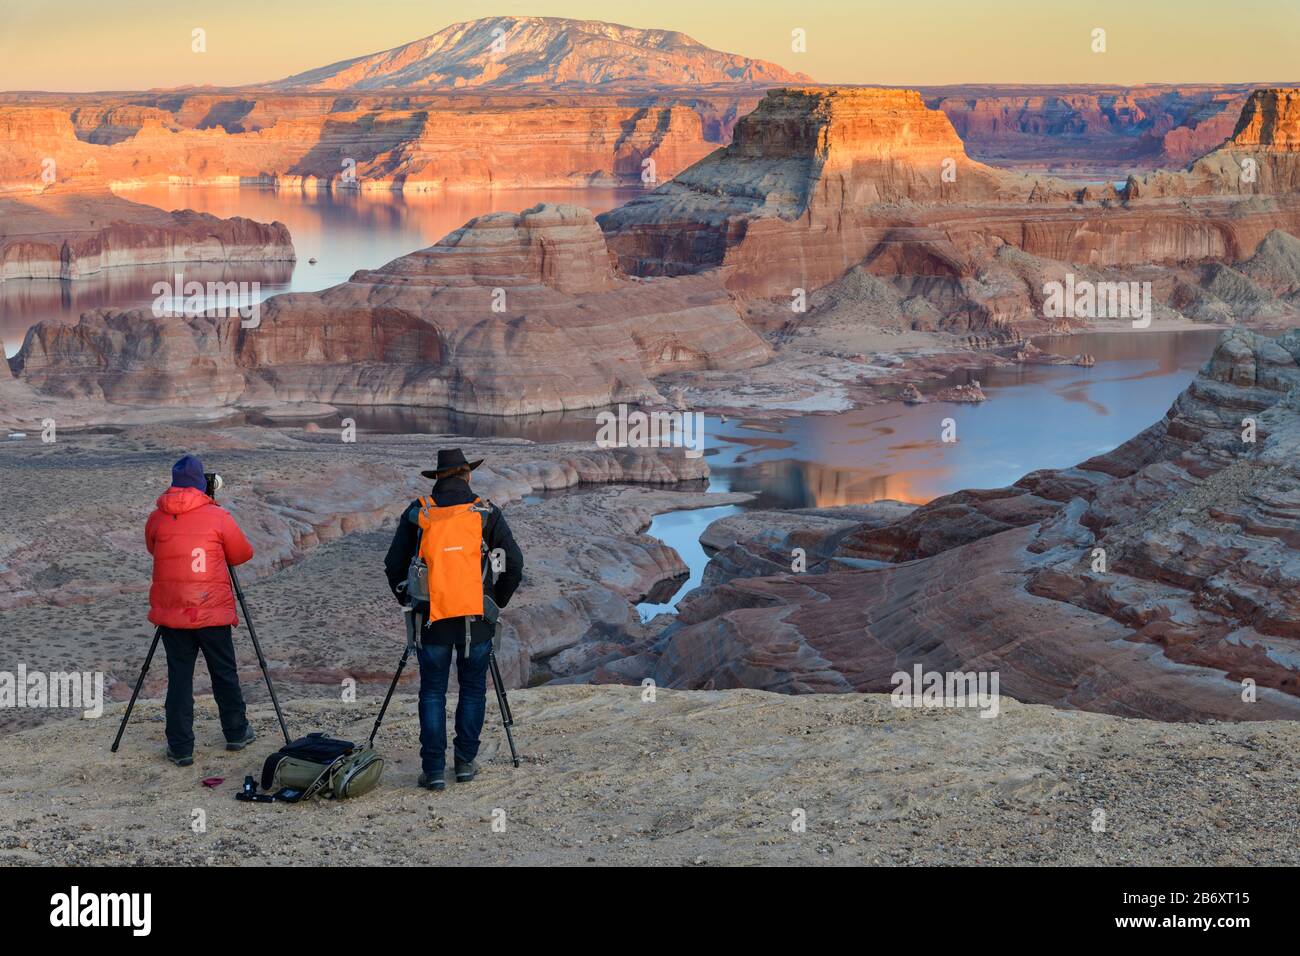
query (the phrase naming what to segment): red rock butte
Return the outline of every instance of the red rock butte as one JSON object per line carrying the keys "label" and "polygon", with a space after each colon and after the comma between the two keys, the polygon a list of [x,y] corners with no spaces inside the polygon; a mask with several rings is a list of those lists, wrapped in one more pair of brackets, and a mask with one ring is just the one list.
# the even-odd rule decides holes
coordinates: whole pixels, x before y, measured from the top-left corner
{"label": "red rock butte", "polygon": [[[1273,229],[1300,232],[1300,202],[1282,175],[1266,176],[1246,204],[1238,186],[1216,188],[1195,173],[1165,174],[1164,194],[1206,197],[1200,203],[1133,203],[1113,188],[1081,189],[1054,179],[1011,174],[970,160],[945,114],[927,108],[918,92],[882,89],[795,88],[770,91],[754,112],[737,123],[733,143],[696,163],[660,188],[598,218],[624,271],[638,275],[676,275],[716,269],[729,289],[761,296],[789,296],[794,288],[817,289],[864,261],[878,275],[973,276],[1005,245],[1041,258],[1100,267],[1152,263],[1169,264],[1245,258]],[[1291,101],[1261,90],[1246,107],[1275,117],[1258,124],[1270,130],[1288,128],[1292,120],[1277,116],[1292,108]],[[1284,151],[1275,166],[1291,170],[1292,153]],[[1232,150],[1228,145],[1200,163]],[[1140,186],[1131,198],[1147,195]]]}

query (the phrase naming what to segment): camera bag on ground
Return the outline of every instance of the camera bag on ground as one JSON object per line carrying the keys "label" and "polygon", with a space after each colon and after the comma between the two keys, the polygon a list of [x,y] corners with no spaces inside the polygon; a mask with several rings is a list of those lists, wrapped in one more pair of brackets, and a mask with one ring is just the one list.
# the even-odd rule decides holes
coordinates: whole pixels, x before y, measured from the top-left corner
{"label": "camera bag on ground", "polygon": [[270,792],[282,789],[301,792],[301,801],[319,796],[329,799],[341,799],[361,795],[371,790],[380,782],[385,760],[370,746],[358,747],[352,742],[329,737],[319,731],[291,742],[269,756],[263,766],[261,782],[262,790]]}

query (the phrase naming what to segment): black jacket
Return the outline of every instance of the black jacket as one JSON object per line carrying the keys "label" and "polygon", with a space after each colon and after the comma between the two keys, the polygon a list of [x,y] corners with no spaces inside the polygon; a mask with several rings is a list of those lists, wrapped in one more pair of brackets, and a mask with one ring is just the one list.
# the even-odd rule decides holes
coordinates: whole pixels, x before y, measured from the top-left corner
{"label": "black jacket", "polygon": [[[489,552],[500,549],[505,555],[505,569],[494,577],[489,571],[484,589],[495,601],[498,606],[505,608],[522,579],[523,556],[500,509],[493,504],[485,524],[485,538]],[[419,540],[418,501],[414,501],[403,511],[385,559],[385,570],[390,588],[399,601],[405,602],[399,587],[406,583],[411,561],[415,555]],[[466,480],[449,477],[438,480],[431,491],[434,502],[440,507],[472,502],[476,496]],[[442,644],[456,644],[464,641],[464,618],[458,617],[427,623],[422,636],[424,641]],[[471,638],[473,643],[491,639],[496,628],[486,621],[474,621],[471,625]],[[428,614],[428,603],[422,602],[415,608],[419,613]]]}

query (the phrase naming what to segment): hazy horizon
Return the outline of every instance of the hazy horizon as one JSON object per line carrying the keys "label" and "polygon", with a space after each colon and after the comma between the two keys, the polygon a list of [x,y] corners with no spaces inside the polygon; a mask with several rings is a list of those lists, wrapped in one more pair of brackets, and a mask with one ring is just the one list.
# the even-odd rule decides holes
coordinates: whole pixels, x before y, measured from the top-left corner
{"label": "hazy horizon", "polygon": [[[435,13],[414,0],[381,0],[363,5],[343,0],[285,0],[274,5],[232,0],[218,10],[188,11],[164,0],[125,0],[110,7],[88,0],[0,0],[0,90],[66,92],[132,91],[197,86],[227,87],[265,83],[335,62],[390,49],[430,35],[454,23],[494,16],[544,16],[606,21],[641,28],[679,31],[714,49],[773,62],[824,83],[900,86],[985,85],[1176,85],[1293,82],[1300,53],[1300,6],[1280,0],[1246,0],[1231,9],[1207,0],[1154,0],[1142,5],[1103,0],[1073,10],[1026,0],[1001,0],[978,9],[956,0],[938,0],[912,7],[845,0],[808,0],[798,5],[724,0],[705,5],[678,0],[613,6],[580,0],[492,5],[476,0],[445,3]],[[206,52],[193,53],[190,36],[196,27],[206,31]],[[806,32],[806,52],[793,52],[790,36],[796,28]],[[1092,52],[1092,30],[1106,30],[1106,52]]]}

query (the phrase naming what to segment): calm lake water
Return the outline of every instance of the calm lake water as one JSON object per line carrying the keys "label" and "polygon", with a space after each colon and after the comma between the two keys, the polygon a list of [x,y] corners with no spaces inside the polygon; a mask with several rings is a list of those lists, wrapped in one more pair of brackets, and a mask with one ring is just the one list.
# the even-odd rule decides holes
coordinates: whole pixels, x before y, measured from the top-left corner
{"label": "calm lake water", "polygon": [[[979,405],[939,404],[874,406],[835,414],[793,417],[775,421],[705,420],[712,490],[748,491],[758,497],[748,508],[794,508],[866,503],[887,498],[920,504],[960,489],[1002,487],[1039,468],[1064,468],[1112,449],[1159,419],[1212,352],[1219,330],[1107,333],[1036,339],[1038,346],[1061,354],[1092,353],[1099,363],[1090,369],[1062,366],[1022,366],[961,373],[951,383],[979,380],[990,400]],[[698,538],[709,523],[739,509],[723,507],[656,516],[648,532],[679,550],[692,573],[668,602],[638,605],[643,620],[673,609],[681,597],[697,586],[708,558]],[[939,437],[945,417],[956,421],[957,442],[945,444]]]}
{"label": "calm lake water", "polygon": [[[577,204],[598,214],[625,202],[639,190],[593,189],[507,190],[437,194],[307,194],[269,189],[153,186],[121,192],[123,198],[168,210],[191,209],[223,217],[242,216],[264,222],[279,221],[288,225],[298,258],[296,263],[184,266],[185,280],[259,282],[259,299],[287,291],[316,291],[347,281],[356,270],[379,267],[407,253],[431,245],[476,216],[498,211],[520,211],[540,202]],[[0,332],[7,358],[17,353],[28,328],[46,318],[75,323],[82,312],[100,307],[145,308],[154,302],[153,283],[172,280],[176,266],[160,266],[114,269],[76,281],[40,280],[10,280],[0,284]]]}
{"label": "calm lake water", "polygon": [[[1089,351],[1099,360],[1094,368],[1026,366],[961,373],[950,384],[978,378],[990,399],[981,405],[934,404],[876,406],[828,415],[808,415],[766,420],[706,418],[706,452],[712,471],[709,491],[745,491],[757,496],[751,507],[794,508],[869,502],[885,498],[921,503],[962,488],[1004,486],[1035,469],[1065,467],[1109,450],[1159,419],[1212,351],[1220,330],[1107,333],[1035,340],[1042,348],[1065,354]],[[297,263],[216,270],[215,278],[261,282],[261,297],[285,291],[313,291],[345,281],[358,269],[378,267],[399,256],[431,244],[475,216],[498,210],[521,210],[542,201],[575,203],[600,212],[626,201],[636,190],[555,190],[382,197],[311,195],[267,190],[157,187],[123,194],[137,202],[287,223],[298,253]],[[107,271],[102,277],[74,282],[7,282],[0,286],[0,333],[11,356],[28,326],[46,317],[74,321],[81,310],[102,306],[145,307],[152,301],[151,285],[175,271],[165,266],[152,269]],[[435,410],[354,408],[340,410],[362,430],[521,437],[540,442],[595,440],[595,410],[512,419],[488,418]],[[669,609],[698,582],[707,558],[697,539],[705,526],[736,509],[728,506],[657,515],[648,531],[677,549],[692,572],[671,601],[641,606],[643,617]],[[957,443],[940,441],[943,419],[956,421]],[[280,425],[254,415],[239,415],[249,422]]]}

